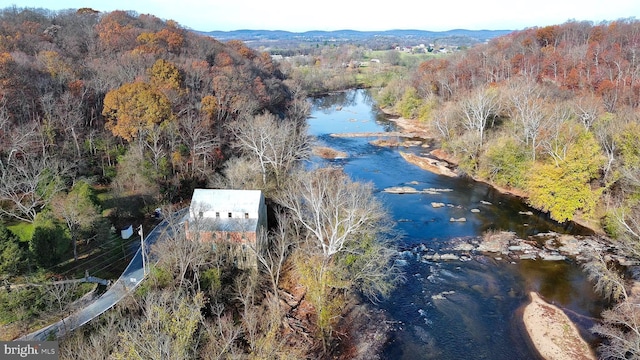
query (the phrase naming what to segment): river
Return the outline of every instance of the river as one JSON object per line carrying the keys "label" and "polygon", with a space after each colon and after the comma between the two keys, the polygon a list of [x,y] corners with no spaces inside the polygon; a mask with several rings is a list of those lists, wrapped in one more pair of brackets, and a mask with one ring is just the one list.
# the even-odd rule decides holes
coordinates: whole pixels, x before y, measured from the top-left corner
{"label": "river", "polygon": [[[376,305],[385,310],[394,324],[391,341],[385,346],[383,358],[395,359],[536,359],[537,355],[522,335],[519,310],[527,301],[528,291],[537,291],[548,301],[562,308],[576,324],[587,341],[594,344],[598,341],[588,330],[595,322],[604,305],[595,294],[580,267],[571,261],[549,262],[526,260],[515,262],[495,256],[473,255],[469,261],[423,261],[420,255],[436,253],[460,238],[475,237],[490,229],[515,231],[520,237],[543,232],[575,233],[581,231],[578,227],[563,227],[530,208],[518,198],[501,194],[487,185],[466,179],[452,178],[433,174],[408,163],[400,156],[399,150],[421,154],[430,150],[419,146],[401,149],[377,147],[369,143],[374,138],[350,138],[330,137],[330,133],[371,132],[393,131],[395,127],[377,108],[368,90],[353,90],[312,99],[312,114],[308,121],[310,134],[316,137],[318,143],[348,153],[348,158],[339,160],[325,160],[314,156],[313,162],[322,165],[339,165],[354,180],[373,183],[377,195],[384,204],[403,235],[400,247],[408,250],[404,259],[407,280],[386,300]],[[390,186],[411,186],[418,189],[448,189],[435,194],[390,194],[381,191]],[[440,202],[452,205],[433,209],[431,202]],[[453,218],[466,217],[466,222],[449,222]]]}

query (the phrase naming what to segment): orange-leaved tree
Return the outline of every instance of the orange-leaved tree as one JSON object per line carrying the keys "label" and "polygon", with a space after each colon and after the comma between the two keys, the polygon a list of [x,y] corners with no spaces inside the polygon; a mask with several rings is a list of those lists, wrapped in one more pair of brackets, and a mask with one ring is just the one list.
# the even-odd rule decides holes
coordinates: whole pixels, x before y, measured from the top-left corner
{"label": "orange-leaved tree", "polygon": [[104,100],[104,107],[102,113],[105,117],[107,121],[106,128],[111,131],[114,135],[119,136],[128,141],[132,141],[143,133],[153,129],[157,125],[169,120],[173,119],[170,101],[163,93],[149,84],[144,82],[126,83],[119,88],[107,93]]}
{"label": "orange-leaved tree", "polygon": [[168,61],[159,58],[147,72],[150,79],[151,85],[160,90],[170,98],[176,99],[184,92],[181,88],[183,80],[178,67],[174,64]]}

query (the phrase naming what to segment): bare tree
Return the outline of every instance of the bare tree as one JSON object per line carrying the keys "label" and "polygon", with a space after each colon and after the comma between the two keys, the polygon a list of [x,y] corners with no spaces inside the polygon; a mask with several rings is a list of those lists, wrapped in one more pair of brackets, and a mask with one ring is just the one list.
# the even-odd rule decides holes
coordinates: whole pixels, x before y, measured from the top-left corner
{"label": "bare tree", "polygon": [[201,118],[192,112],[188,112],[183,116],[178,119],[180,127],[180,136],[189,149],[190,153],[191,167],[190,172],[192,176],[201,176],[205,177],[210,174],[210,169],[212,165],[212,157],[215,148],[219,146],[219,141],[214,134],[209,120],[205,118]]}
{"label": "bare tree", "polygon": [[456,135],[457,131],[458,122],[456,118],[457,114],[456,110],[452,104],[448,102],[444,104],[444,108],[438,112],[431,123],[431,126],[435,128],[445,141],[449,141]]}
{"label": "bare tree", "polygon": [[579,121],[580,121],[586,130],[590,130],[592,126],[598,118],[601,112],[598,102],[598,100],[593,94],[590,96],[583,96],[579,97],[574,105],[574,111],[578,116]]}
{"label": "bare tree", "polygon": [[293,227],[288,216],[279,211],[276,215],[277,226],[275,231],[270,234],[263,232],[260,233],[261,240],[257,242],[263,244],[263,249],[254,249],[258,261],[266,272],[271,283],[273,295],[278,298],[279,285],[280,277],[283,271],[286,259],[291,247],[294,245],[294,241],[299,238],[293,232]]}
{"label": "bare tree", "polygon": [[[379,236],[376,238],[371,238],[363,240],[355,246],[350,246],[344,254],[349,257],[349,261],[340,262],[343,273],[347,273],[350,281],[354,289],[358,291],[373,302],[377,302],[388,296],[397,285],[405,281],[404,271],[395,261],[397,254],[394,239],[390,238],[385,239]],[[385,225],[380,223],[378,231],[385,233],[391,229],[385,230]]]}
{"label": "bare tree", "polygon": [[481,147],[484,142],[484,134],[490,119],[494,119],[498,114],[500,103],[498,94],[496,90],[491,88],[481,87],[464,97],[460,100],[460,105],[463,117],[463,125],[467,130],[475,133],[479,138]]}
{"label": "bare tree", "polygon": [[293,99],[287,108],[287,117],[297,124],[304,124],[310,113],[311,108],[311,104],[307,100],[307,95],[299,82],[285,80],[285,82],[289,87]]}
{"label": "bare tree", "polygon": [[538,85],[531,79],[526,81],[516,81],[511,84],[510,94],[509,98],[513,107],[512,118],[522,127],[522,136],[526,145],[531,147],[532,155],[532,159],[536,160],[536,153],[538,146],[538,138],[542,129],[545,120],[544,105],[544,100],[542,92]]}
{"label": "bare tree", "polygon": [[277,187],[282,185],[289,171],[302,159],[307,158],[310,152],[308,135],[306,133],[306,128],[302,127],[287,119],[279,120],[274,114],[264,113],[254,117],[245,117],[241,120],[228,126],[230,130],[235,136],[236,142],[235,146],[249,156],[256,159],[260,167],[262,176],[263,186],[267,186],[267,176],[272,173]]}
{"label": "bare tree", "polygon": [[637,258],[640,258],[640,205],[636,204],[636,205],[625,207],[620,207],[613,212],[613,218],[621,231],[621,232],[615,241],[620,247]]}
{"label": "bare tree", "polygon": [[127,359],[134,358],[156,360],[168,359],[185,360],[195,358],[197,347],[200,341],[198,334],[198,328],[202,322],[201,310],[204,305],[204,297],[200,293],[192,297],[186,296],[179,291],[150,292],[143,301],[142,307],[143,317],[132,319],[128,322],[123,323],[120,333],[121,339],[118,347],[114,354],[114,358]]}
{"label": "bare tree", "polygon": [[145,130],[146,136],[141,136],[140,139],[144,144],[145,147],[148,148],[151,153],[152,157],[152,162],[154,166],[155,172],[159,171],[160,165],[161,160],[166,154],[163,138],[165,131],[166,126],[167,128],[167,122],[159,125],[155,125],[151,128]]}
{"label": "bare tree", "polygon": [[9,164],[14,160],[16,156],[22,156],[27,153],[31,153],[32,149],[37,146],[38,128],[39,124],[35,121],[30,121],[16,126],[12,127],[7,124],[4,125],[6,129],[0,129],[1,141],[0,143],[7,155],[6,163]]}
{"label": "bare tree", "polygon": [[621,275],[614,267],[610,265],[602,254],[598,253],[594,253],[591,260],[582,265],[583,269],[587,272],[589,280],[594,282],[594,290],[604,296],[605,298],[616,301],[621,300],[625,300],[629,298],[626,288],[625,281]]}
{"label": "bare tree", "polygon": [[77,157],[80,158],[81,152],[79,137],[80,126],[84,123],[84,117],[82,111],[82,105],[81,98],[73,96],[70,92],[65,92],[59,99],[52,110],[52,116],[55,122],[59,123],[62,129],[66,132],[70,133],[75,147]]}
{"label": "bare tree", "polygon": [[255,157],[261,170],[263,186],[267,183],[267,171],[269,163],[269,145],[272,140],[271,131],[277,128],[274,115],[265,114],[259,116],[254,119],[246,119],[241,122],[233,124],[230,129],[234,134],[237,142],[236,146],[242,149],[248,154]]}
{"label": "bare tree", "polygon": [[93,331],[89,334],[85,331],[73,331],[60,342],[60,359],[65,360],[105,360],[109,359],[112,352],[119,340],[120,327],[119,322],[124,315],[115,310],[112,310],[107,312],[100,317],[100,326],[93,323],[84,326],[93,327]]}
{"label": "bare tree", "polygon": [[236,277],[234,284],[236,298],[240,303],[240,315],[242,319],[243,336],[249,347],[250,352],[254,354],[259,345],[258,341],[261,332],[260,325],[261,321],[257,304],[256,293],[258,286],[258,278],[255,273],[249,272]]}
{"label": "bare tree", "polygon": [[[185,289],[199,289],[199,284],[200,272],[206,267],[210,265],[210,261],[212,248],[198,239],[187,239],[183,225],[178,221],[179,219],[171,217],[169,220],[170,224],[159,240],[152,248],[152,257],[158,258],[158,266],[162,267],[171,272],[173,276],[177,281],[177,285]],[[197,235],[200,229],[205,225],[200,223],[196,220],[189,223],[189,228],[190,232]],[[191,217],[195,220],[198,217]],[[188,279],[188,275],[193,276]]]}
{"label": "bare tree", "polygon": [[287,209],[294,223],[300,228],[301,238],[306,240],[294,253],[292,262],[296,272],[300,277],[300,282],[307,290],[305,298],[313,304],[316,314],[316,324],[325,350],[333,335],[333,328],[344,308],[347,292],[352,291],[359,291],[373,299],[377,295],[386,296],[401,278],[399,269],[394,268],[392,261],[395,253],[385,240],[385,212],[381,205],[373,195],[371,184],[354,183],[341,170],[333,168],[321,168],[310,171],[301,171],[276,200]]}
{"label": "bare tree", "polygon": [[640,357],[640,302],[627,300],[615,305],[612,309],[606,310],[602,313],[603,322],[594,326],[592,331],[608,339],[599,346],[599,354],[601,359],[636,359]]}
{"label": "bare tree", "polygon": [[0,135],[0,139],[2,139],[4,144],[5,142],[6,135],[10,126],[11,120],[9,110],[7,106],[7,100],[4,96],[0,101]]}
{"label": "bare tree", "polygon": [[226,160],[223,171],[224,177],[214,177],[210,179],[210,185],[215,187],[235,189],[258,189],[262,187],[262,175],[260,169],[260,167],[255,159],[246,157],[234,157]]}
{"label": "bare tree", "polygon": [[340,170],[329,168],[321,168],[313,171],[299,173],[294,177],[298,180],[291,183],[289,189],[285,191],[278,197],[278,201],[290,211],[295,220],[301,224],[309,233],[311,242],[315,244],[323,256],[327,260],[344,249],[348,241],[354,241],[360,236],[374,231],[376,224],[385,217],[381,204],[372,195],[372,185],[353,182]]}
{"label": "bare tree", "polygon": [[[247,351],[255,356],[262,359],[287,358],[281,351],[284,347],[286,337],[281,336],[280,330],[283,323],[284,315],[278,299],[274,296],[263,299],[259,294],[259,279],[255,272],[247,272],[235,279],[235,286],[236,300],[240,302],[239,311],[241,320],[240,325],[242,329],[242,338],[247,345]],[[292,355],[290,358],[299,358]]]}
{"label": "bare tree", "polygon": [[[600,254],[595,254],[592,260],[582,265],[589,275],[589,279],[594,282],[594,287],[596,291],[614,302],[614,306],[610,309],[603,311],[601,315],[602,319],[601,323],[594,326],[591,331],[607,339],[598,346],[600,358],[605,359],[635,359],[640,357],[640,303],[637,295],[632,291],[628,291],[626,281],[614,264],[609,264],[606,258]],[[637,258],[640,254],[636,241],[640,238],[638,217],[631,216],[632,220],[629,223],[628,216],[618,218],[625,232],[618,242],[623,250]]]}
{"label": "bare tree", "polygon": [[593,126],[593,130],[598,141],[607,158],[606,163],[603,170],[605,179],[608,179],[614,165],[618,151],[617,147],[618,145],[616,137],[618,133],[618,126],[614,126],[616,120],[608,117],[598,119],[601,121],[596,122],[595,126]]}
{"label": "bare tree", "polygon": [[47,156],[43,157],[27,156],[7,162],[0,162],[0,202],[6,202],[11,206],[0,206],[0,213],[22,221],[33,222],[38,211],[48,204],[65,186],[62,178],[68,173],[69,167],[61,161]]}
{"label": "bare tree", "polygon": [[63,312],[67,308],[74,297],[79,285],[79,281],[60,281],[49,285],[45,285],[46,292],[49,296],[49,300],[51,304],[57,306],[59,312]]}
{"label": "bare tree", "polygon": [[573,113],[572,109],[564,104],[560,104],[555,106],[551,113],[548,116],[548,121],[545,125],[545,135],[540,142],[543,151],[553,159],[557,165],[564,160],[570,147],[574,142],[580,132],[571,127],[576,125],[572,120]]}
{"label": "bare tree", "polygon": [[232,358],[241,358],[241,351],[235,343],[241,337],[242,328],[235,323],[232,314],[224,311],[225,309],[223,305],[219,303],[215,303],[211,305],[211,311],[214,316],[213,320],[205,323],[205,332],[207,336],[207,341],[204,345],[202,353],[202,358],[208,360],[214,360]]}

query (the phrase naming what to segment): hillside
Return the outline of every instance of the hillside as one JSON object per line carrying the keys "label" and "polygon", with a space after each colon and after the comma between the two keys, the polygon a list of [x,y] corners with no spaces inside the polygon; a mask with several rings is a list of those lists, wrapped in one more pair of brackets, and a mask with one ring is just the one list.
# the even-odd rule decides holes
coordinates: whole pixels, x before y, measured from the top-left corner
{"label": "hillside", "polygon": [[[271,60],[236,41],[225,43],[186,30],[174,22],[161,20],[151,15],[138,15],[120,11],[101,13],[88,8],[58,12],[11,7],[0,11],[0,278],[11,283],[40,282],[53,279],[82,277],[86,270],[94,276],[112,279],[118,276],[129,261],[136,242],[122,240],[116,235],[117,230],[135,223],[151,228],[155,219],[149,215],[158,207],[182,206],[190,198],[194,187],[206,187],[220,175],[227,159],[238,155],[229,128],[229,123],[261,113],[275,113],[297,119],[305,116],[304,108],[298,115],[286,109],[299,100],[285,83],[283,74]],[[44,290],[27,289],[0,293],[0,325],[8,338],[28,330],[50,316],[51,306]],[[17,306],[24,306],[21,318]]]}
{"label": "hillside", "polygon": [[369,31],[344,30],[332,31],[318,31],[296,32],[260,30],[214,31],[202,33],[213,37],[221,41],[234,40],[240,40],[255,48],[263,47],[287,49],[294,47],[307,46],[326,43],[337,44],[351,44],[368,46],[375,50],[392,48],[396,45],[439,44],[445,44],[451,46],[469,46],[488,41],[496,37],[508,34],[512,30],[472,30],[458,29],[446,31],[429,31],[408,29],[406,30]]}
{"label": "hillside", "polygon": [[640,160],[640,64],[640,21],[629,19],[594,25],[589,22],[569,22],[559,25],[517,31],[463,51],[421,63],[408,82],[386,87],[377,96],[382,106],[391,107],[404,117],[417,119],[428,125],[443,143],[443,149],[457,160],[461,169],[469,175],[506,188],[514,188],[526,194],[531,205],[549,213],[552,218],[560,222],[576,220],[620,238],[636,239],[639,221],[637,201]]}
{"label": "hillside", "polygon": [[[293,99],[283,80],[284,76],[269,57],[253,51],[238,41],[221,42],[211,37],[196,34],[171,21],[166,22],[149,15],[134,15],[121,11],[102,13],[88,9],[53,12],[9,8],[0,12],[0,68],[2,119],[0,123],[0,158],[4,161],[24,161],[44,152],[47,156],[64,162],[73,161],[73,176],[98,177],[103,184],[114,180],[117,157],[123,155],[130,146],[141,146],[152,149],[151,170],[156,195],[184,184],[202,182],[217,169],[230,153],[224,126],[244,114],[266,111],[281,113]],[[157,106],[157,117],[145,118],[142,113],[122,116],[136,106],[142,107]],[[38,209],[47,202],[37,198],[33,205]],[[3,193],[0,201],[11,200],[11,194]],[[125,103],[123,99],[137,99],[141,104]],[[132,183],[128,180],[123,183],[125,193]],[[4,214],[15,217],[11,209]]]}

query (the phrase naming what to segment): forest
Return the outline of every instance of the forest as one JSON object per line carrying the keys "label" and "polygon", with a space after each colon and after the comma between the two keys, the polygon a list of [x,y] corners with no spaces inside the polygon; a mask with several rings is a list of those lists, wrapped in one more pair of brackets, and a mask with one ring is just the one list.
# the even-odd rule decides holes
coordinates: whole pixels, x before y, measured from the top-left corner
{"label": "forest", "polygon": [[552,218],[560,222],[572,220],[583,221],[595,229],[603,229],[611,235],[623,235],[635,218],[635,193],[639,156],[638,108],[640,97],[640,87],[637,55],[640,38],[640,24],[634,20],[621,20],[595,26],[586,22],[569,22],[561,25],[517,31],[466,51],[421,63],[407,81],[386,86],[378,95],[382,105],[391,107],[404,117],[418,119],[428,125],[436,136],[443,141],[443,149],[453,156],[467,174],[506,188],[519,190],[526,194],[532,205],[549,213]]}

